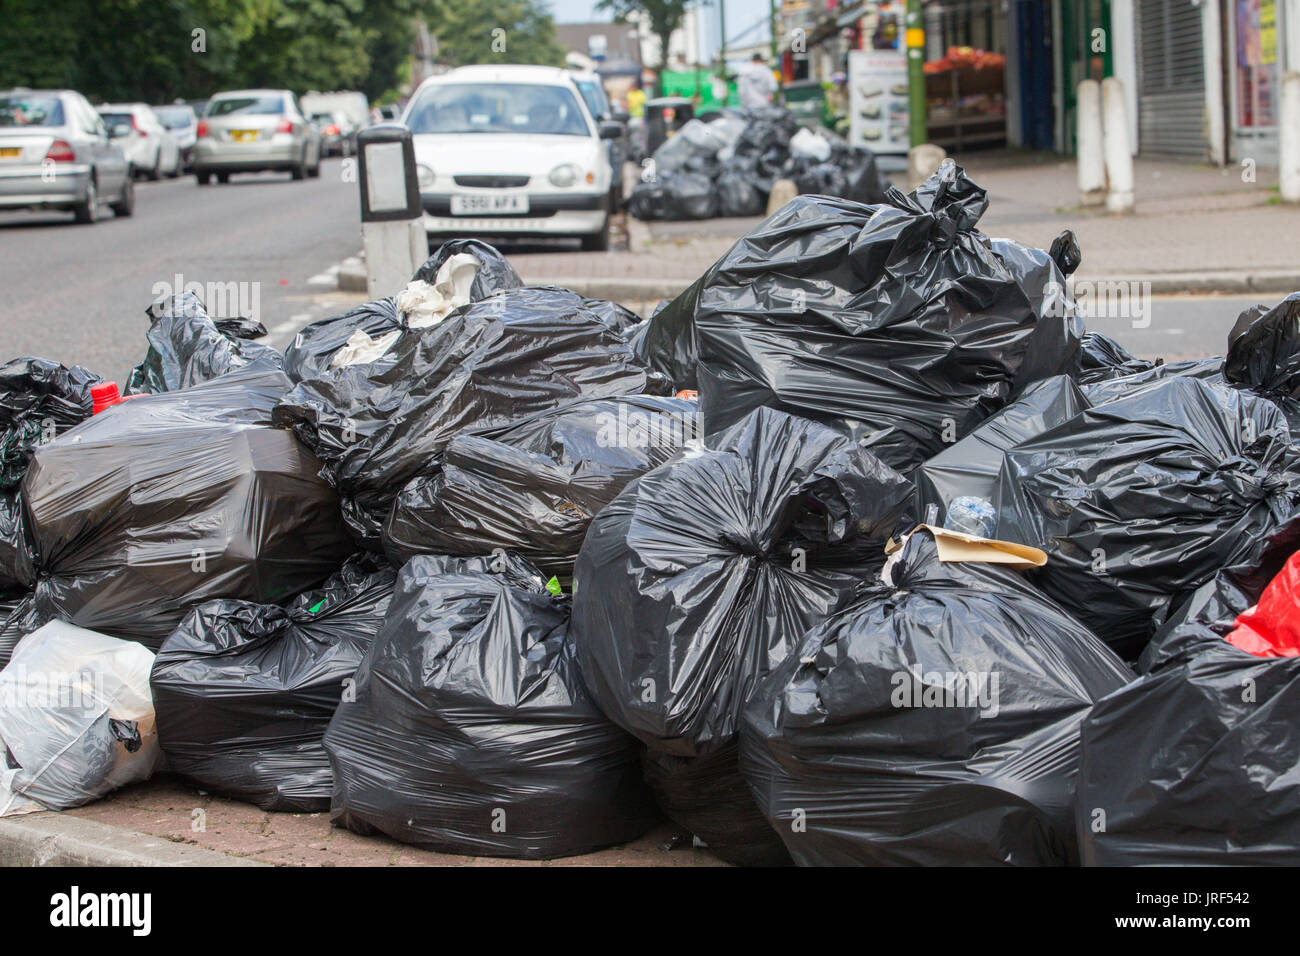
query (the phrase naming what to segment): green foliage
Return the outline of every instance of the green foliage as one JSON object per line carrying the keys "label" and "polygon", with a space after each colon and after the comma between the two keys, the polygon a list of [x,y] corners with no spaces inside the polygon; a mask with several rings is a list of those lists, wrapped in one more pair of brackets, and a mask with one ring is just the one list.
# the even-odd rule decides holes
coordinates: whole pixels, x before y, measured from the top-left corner
{"label": "green foliage", "polygon": [[0,88],[18,85],[78,89],[94,101],[139,100],[164,103],[178,97],[201,98],[223,89],[264,86],[306,90],[360,89],[374,101],[389,97],[408,79],[415,20],[424,19],[439,43],[440,58],[450,65],[497,62],[563,64],[563,54],[543,0],[0,0]]}
{"label": "green foliage", "polygon": [[597,9],[611,12],[620,20],[625,20],[631,13],[646,17],[651,32],[660,40],[661,62],[658,66],[662,72],[668,65],[666,61],[671,35],[681,26],[686,12],[693,4],[693,0],[600,0],[596,5]]}

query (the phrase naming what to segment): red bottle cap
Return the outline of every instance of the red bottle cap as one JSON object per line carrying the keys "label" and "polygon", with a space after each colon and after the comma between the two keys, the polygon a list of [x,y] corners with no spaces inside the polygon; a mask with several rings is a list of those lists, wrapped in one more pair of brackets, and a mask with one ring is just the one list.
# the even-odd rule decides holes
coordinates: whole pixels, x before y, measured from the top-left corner
{"label": "red bottle cap", "polygon": [[106,381],[91,387],[92,407],[92,414],[98,414],[105,409],[117,404],[122,401],[116,382]]}

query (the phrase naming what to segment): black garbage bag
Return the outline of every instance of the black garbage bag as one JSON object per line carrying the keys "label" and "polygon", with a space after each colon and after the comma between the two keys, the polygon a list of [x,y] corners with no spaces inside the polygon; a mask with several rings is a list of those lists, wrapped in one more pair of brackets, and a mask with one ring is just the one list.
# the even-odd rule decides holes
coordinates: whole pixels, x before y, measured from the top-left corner
{"label": "black garbage bag", "polygon": [[833,142],[832,161],[842,170],[846,180],[846,189],[842,198],[866,204],[879,204],[887,201],[886,194],[892,183],[880,172],[874,153],[863,147],[852,147],[838,140]]}
{"label": "black garbage bag", "polygon": [[1077,377],[1081,384],[1090,384],[1149,371],[1162,363],[1162,359],[1154,362],[1136,358],[1113,339],[1097,332],[1087,332],[1083,338],[1081,348],[1081,369]]}
{"label": "black garbage bag", "polygon": [[652,180],[638,183],[628,200],[628,212],[639,220],[696,220],[713,218],[718,215],[719,200],[710,174],[685,170],[673,172],[661,172]]}
{"label": "black garbage bag", "polygon": [[[955,492],[983,497],[997,504],[995,537],[1044,548],[1051,559],[1032,576],[1039,585],[1122,656],[1135,659],[1167,615],[1181,600],[1282,522],[1300,499],[1300,450],[1291,444],[1286,420],[1277,406],[1252,394],[1186,375],[1162,379],[1086,408],[1042,432],[1007,448],[997,482],[990,491],[987,465],[972,469],[972,484],[964,490],[958,471],[964,455],[986,460],[989,439],[1002,444],[992,423],[945,455],[946,488],[937,503],[945,507]],[[934,484],[920,481],[922,496]]]}
{"label": "black garbage bag", "polygon": [[1077,823],[1084,865],[1294,865],[1300,861],[1300,748],[1294,730],[1300,719],[1300,657],[1258,657],[1227,642],[1238,615],[1253,607],[1273,578],[1288,567],[1294,583],[1294,555],[1300,547],[1300,520],[1295,518],[1255,543],[1250,555],[1199,587],[1153,639],[1141,661],[1144,677],[1097,704],[1084,724]]}
{"label": "black garbage bag", "polygon": [[[850,600],[856,588],[883,562],[883,545],[905,509],[911,485],[857,444],[826,427],[774,410],[762,409],[633,482],[593,519],[575,569],[573,630],[583,674],[601,710],[658,754],[694,759],[734,745],[742,708],[758,680],[791,650],[805,630]],[[735,762],[720,760],[696,773],[679,768],[659,779],[660,787],[703,785],[712,793],[735,793],[737,801],[698,815],[688,811],[708,803],[703,794],[659,791],[661,806],[726,860],[779,862],[786,857],[776,836],[755,816],[747,793],[737,784]]]}
{"label": "black garbage bag", "polygon": [[18,494],[0,491],[0,598],[31,588],[34,583],[31,552],[26,533],[21,501]]}
{"label": "black garbage bag", "polygon": [[451,853],[541,859],[580,854],[637,838],[654,819],[653,804],[641,781],[636,743],[601,715],[584,687],[573,658],[566,600],[548,593],[541,572],[511,554],[485,558],[414,557],[401,571],[386,620],[357,673],[357,700],[341,703],[324,735],[334,774],[333,823],[364,833],[383,832],[396,839]]}
{"label": "black garbage bag", "polygon": [[501,549],[516,552],[547,573],[568,579],[592,518],[632,480],[673,457],[685,442],[699,437],[697,402],[657,396],[632,396],[576,402],[489,432],[456,435],[448,444],[438,473],[414,479],[399,494],[384,529],[383,546],[390,559],[400,567],[416,553],[482,555]]}
{"label": "black garbage bag", "polygon": [[34,596],[30,593],[0,601],[0,668],[7,666],[19,641],[49,621],[36,610]]}
{"label": "black garbage bag", "polygon": [[156,651],[193,605],[218,597],[272,603],[285,601],[325,579],[352,551],[333,490],[317,475],[321,463],[289,432],[269,426],[270,409],[289,384],[283,372],[257,364],[185,390],[135,398],[110,408],[37,450],[21,489],[38,577],[34,596],[39,610],[47,616],[118,637],[134,639]]}
{"label": "black garbage bag", "polygon": [[[1015,500],[1003,477],[1006,454],[1015,447],[1055,428],[1091,406],[1072,378],[1056,376],[1031,385],[1017,400],[989,419],[964,439],[931,458],[917,468],[912,477],[916,487],[915,518],[949,528],[949,512],[953,502],[965,497],[988,502],[995,515],[1003,515],[1015,507]],[[937,510],[933,516],[927,517],[926,508],[932,504]],[[997,528],[991,528],[988,536],[997,536]]]}
{"label": "black garbage bag", "polygon": [[224,320],[218,323],[209,316],[198,296],[191,291],[156,299],[145,311],[152,322],[147,334],[149,347],[144,361],[133,369],[124,391],[126,395],[151,394],[179,390],[203,383],[254,363],[270,368],[283,369],[283,356],[273,348],[249,340],[266,334],[266,330],[258,323],[247,320]]}
{"label": "black garbage bag", "polygon": [[445,445],[460,431],[497,427],[579,399],[668,391],[667,383],[643,366],[624,339],[574,294],[560,290],[523,288],[507,291],[454,311],[438,324],[406,332],[380,361],[333,369],[296,385],[275,408],[275,422],[292,427],[324,463],[324,473],[342,496],[345,518],[358,539],[373,550],[380,548],[380,531],[398,493],[414,477],[434,473]]}
{"label": "black garbage bag", "polygon": [[[404,329],[404,323],[394,295],[363,304],[340,315],[319,320],[304,327],[285,350],[285,371],[295,383],[325,374],[337,352],[345,346],[354,333],[361,331],[374,338]],[[433,283],[447,260],[458,254],[471,254],[478,260],[480,265],[470,286],[470,301],[482,300],[498,292],[522,287],[522,280],[501,253],[488,243],[474,239],[454,239],[442,243],[435,254],[429,257],[415,273],[412,279]]]}
{"label": "black garbage bag", "polygon": [[364,554],[351,558],[319,588],[301,594],[286,606],[225,599],[207,602],[192,610],[160,648],[149,676],[160,740],[169,767],[204,789],[224,793],[271,811],[310,812],[328,810],[333,780],[321,738],[341,699],[352,692],[354,673],[385,617],[397,572],[379,556]]}
{"label": "black garbage bag", "polygon": [[321,376],[326,373],[334,356],[358,330],[374,338],[402,329],[401,317],[396,305],[396,298],[391,296],[360,305],[340,315],[315,321],[300,330],[285,351],[285,372],[294,383]]}
{"label": "black garbage bag", "polygon": [[1281,407],[1291,424],[1293,434],[1300,435],[1300,291],[1291,294],[1275,306],[1259,305],[1242,311],[1229,335],[1228,348],[1223,367],[1224,378],[1232,385],[1248,389],[1273,401]]}
{"label": "black garbage bag", "polygon": [[55,362],[39,358],[17,358],[0,367],[0,491],[16,488],[22,480],[34,448],[90,417],[93,406],[91,388],[103,380],[97,375],[79,366],[66,367]]}
{"label": "black garbage bag", "polygon": [[[1013,384],[1013,394],[1030,384],[1052,376],[1064,374],[1078,376],[1081,365],[1081,346],[1085,333],[1084,322],[1068,286],[1065,274],[1050,254],[1009,239],[990,239],[990,246],[1026,294],[1038,320]],[[1079,250],[1072,233],[1066,229],[1053,244],[1053,248],[1073,262],[1079,259]]]}
{"label": "black garbage bag", "polygon": [[794,182],[799,193],[830,196],[845,198],[849,190],[847,176],[840,166],[830,161],[819,162],[812,158],[800,157],[792,159],[787,174]]}
{"label": "black garbage bag", "polygon": [[715,182],[719,206],[719,215],[726,217],[744,217],[762,215],[766,212],[767,194],[759,189],[755,182],[757,175],[757,158],[751,155],[735,155],[721,164],[721,170]]}
{"label": "black garbage bag", "polygon": [[1124,686],[1133,675],[1099,640],[1012,570],[999,564],[941,561],[932,533],[921,529],[907,538],[889,573],[856,604],[817,627],[759,686],[744,716],[740,764],[761,811],[801,865],[1067,865],[1079,862],[1073,824],[1080,726],[1094,701]]}
{"label": "black garbage bag", "polygon": [[[798,197],[754,229],[652,321],[643,345],[648,361],[686,388],[685,371],[692,348],[698,351],[696,374],[706,433],[724,428],[758,406],[774,407],[830,424],[867,440],[873,453],[895,467],[908,470],[970,431],[1012,397],[1029,343],[1064,340],[1058,336],[1038,339],[1038,317],[1019,282],[974,227],[987,204],[986,194],[950,161],[910,197],[891,189],[889,206],[870,206],[819,196]],[[1057,357],[1040,356],[1038,361],[1051,366]]]}
{"label": "black garbage bag", "polygon": [[734,146],[736,152],[760,154],[771,148],[777,147],[785,149],[788,155],[789,141],[799,129],[798,119],[786,108],[774,105],[770,105],[744,111],[743,116],[748,124],[741,133]]}
{"label": "black garbage bag", "polygon": [[700,174],[712,178],[718,171],[718,153],[733,142],[726,128],[698,119],[692,119],[686,123],[656,149],[653,155],[651,168],[656,176],[686,172]]}
{"label": "black garbage bag", "polygon": [[414,274],[413,279],[433,283],[445,262],[455,255],[469,254],[478,259],[480,264],[470,288],[470,301],[479,301],[499,292],[522,287],[523,281],[501,252],[487,242],[475,239],[453,239],[442,242],[436,252],[428,258]]}

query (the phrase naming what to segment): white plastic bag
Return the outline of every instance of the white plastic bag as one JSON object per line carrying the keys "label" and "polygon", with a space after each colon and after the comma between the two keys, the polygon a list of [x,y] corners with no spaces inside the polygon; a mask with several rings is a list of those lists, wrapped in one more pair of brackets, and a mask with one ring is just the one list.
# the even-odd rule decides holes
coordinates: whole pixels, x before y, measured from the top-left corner
{"label": "white plastic bag", "polygon": [[800,128],[791,139],[789,145],[791,156],[798,158],[812,158],[819,162],[824,162],[830,159],[832,149],[831,144],[825,137],[806,128]]}
{"label": "white plastic bag", "polygon": [[90,802],[121,786],[147,779],[161,763],[149,679],[154,656],[146,647],[55,620],[20,640],[9,664],[0,673],[0,816],[38,809],[63,809]]}

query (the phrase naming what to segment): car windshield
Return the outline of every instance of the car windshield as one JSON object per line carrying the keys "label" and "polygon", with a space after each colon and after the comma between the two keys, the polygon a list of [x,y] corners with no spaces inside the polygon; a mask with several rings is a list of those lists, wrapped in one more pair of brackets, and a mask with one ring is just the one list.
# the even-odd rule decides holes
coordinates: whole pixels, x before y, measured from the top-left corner
{"label": "car windshield", "polygon": [[598,119],[609,113],[602,90],[597,82],[586,80],[577,80],[576,83],[591,114]]}
{"label": "car windshield", "polygon": [[246,115],[274,115],[284,112],[284,101],[281,96],[273,95],[247,96],[230,97],[213,100],[207,112],[207,116],[214,117],[237,114]]}
{"label": "car windshield", "polygon": [[132,125],[133,117],[130,112],[100,112],[100,115],[106,127],[112,128],[115,124],[124,124],[128,126]]}
{"label": "car windshield", "polygon": [[411,108],[407,124],[414,134],[493,133],[526,133],[585,136],[590,133],[577,100],[567,87],[529,84],[487,83],[450,83],[427,87]]}
{"label": "car windshield", "polygon": [[57,96],[40,94],[0,94],[0,127],[31,126],[60,126],[64,124],[64,116],[62,104]]}
{"label": "car windshield", "polygon": [[155,112],[165,128],[169,130],[184,129],[192,125],[192,115],[188,107],[172,107],[162,106],[155,108]]}

